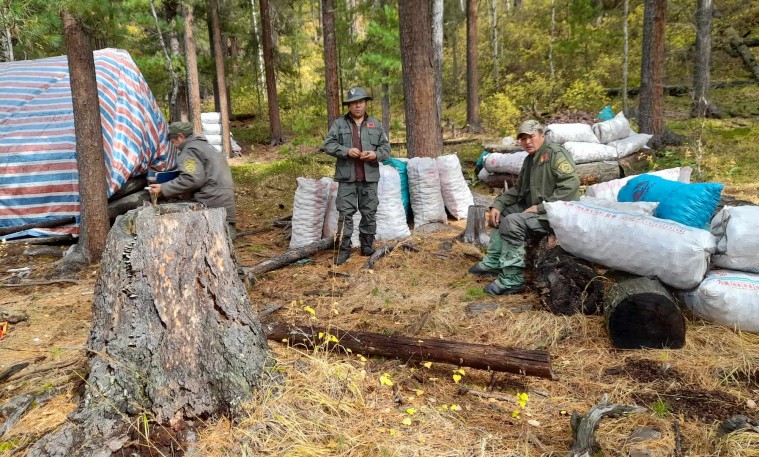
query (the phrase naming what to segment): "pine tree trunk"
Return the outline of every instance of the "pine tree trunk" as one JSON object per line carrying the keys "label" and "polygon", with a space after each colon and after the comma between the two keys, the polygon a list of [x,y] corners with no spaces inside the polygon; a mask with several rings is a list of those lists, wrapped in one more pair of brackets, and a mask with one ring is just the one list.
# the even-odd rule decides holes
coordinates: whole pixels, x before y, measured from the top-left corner
{"label": "pine tree trunk", "polygon": [[201,107],[199,87],[199,80],[197,64],[196,49],[193,28],[193,13],[192,6],[183,5],[184,27],[185,53],[185,58],[187,74],[187,92],[189,95],[190,116],[192,120],[194,132],[198,135],[202,130],[200,114],[201,112]]}
{"label": "pine tree trunk", "polygon": [[458,48],[458,31],[456,26],[454,22],[452,29],[451,37],[452,57],[452,70],[451,74],[452,84],[451,83],[453,96],[455,96],[457,100],[459,96],[459,71]]}
{"label": "pine tree trunk", "polygon": [[442,71],[443,49],[443,30],[444,4],[443,0],[432,0],[432,26],[435,69],[435,101],[439,121],[442,120]]}
{"label": "pine tree trunk", "polygon": [[177,112],[178,114],[177,102],[179,86],[179,82],[168,50],[164,38],[156,11],[155,4],[155,0],[150,0],[150,5],[156,28],[156,32],[158,36],[159,40],[166,64],[167,69],[171,80],[171,87],[169,97],[169,118],[170,122],[178,121]]}
{"label": "pine tree trunk", "polygon": [[627,115],[629,114],[628,103],[628,81],[629,59],[629,33],[628,29],[629,15],[629,0],[624,0],[623,32],[623,38],[624,42],[623,49],[622,80],[622,100],[623,112]]}
{"label": "pine tree trunk", "polygon": [[258,18],[256,0],[250,0],[251,5],[254,53],[254,67],[256,84],[257,114],[260,114],[262,110],[261,105],[261,92],[265,84],[263,68],[262,69],[263,59],[263,52],[259,33]]}
{"label": "pine tree trunk", "polygon": [[[170,432],[179,447],[183,446],[181,435],[174,433],[192,421],[222,414],[235,414],[242,402],[251,398],[251,391],[261,384],[269,353],[264,333],[252,309],[245,287],[238,278],[223,209],[196,210],[197,204],[145,206],[118,219],[108,239],[95,289],[92,325],[88,341],[89,373],[81,404],[59,430],[40,439],[30,450],[29,456],[149,455],[132,444],[130,440],[155,443],[143,427]],[[173,455],[170,449],[158,450],[157,455]]]}
{"label": "pine tree trunk", "polygon": [[410,0],[399,2],[399,22],[406,123],[408,157],[438,157],[442,151],[442,134],[439,128],[440,122],[435,104],[435,72],[433,51],[431,14],[429,0]]}
{"label": "pine tree trunk", "polygon": [[733,48],[739,54],[747,68],[750,70],[755,80],[759,81],[759,65],[750,48],[748,47],[732,25],[730,25],[725,30],[725,34]]}
{"label": "pine tree trunk", "polygon": [[[188,98],[187,85],[181,83],[177,75],[177,94],[175,118],[185,122],[189,122],[189,102]],[[169,33],[169,47],[172,59],[180,60],[182,56],[182,49],[177,31],[176,30],[176,19],[179,12],[174,9],[171,23],[172,27]]]}
{"label": "pine tree trunk", "polygon": [[[389,138],[391,126],[390,98],[389,93],[389,85],[386,83],[382,83],[381,87],[382,97],[381,101],[382,121],[384,130],[386,135]],[[383,77],[385,78],[389,77],[387,71],[383,71]]]}
{"label": "pine tree trunk", "polygon": [[478,0],[467,0],[467,107],[467,122],[471,133],[479,133],[481,129],[479,114],[479,95],[478,66],[478,35],[477,16]]}
{"label": "pine tree trunk", "polygon": [[647,133],[659,137],[664,134],[663,109],[663,93],[661,89],[664,84],[665,49],[664,45],[666,17],[666,0],[645,0],[643,30],[641,77],[641,89],[639,103],[639,124],[641,133]]}
{"label": "pine tree trunk", "polygon": [[6,11],[5,6],[0,6],[0,19],[2,23],[2,30],[0,30],[0,41],[2,41],[2,44],[4,56],[4,61],[8,62],[12,62],[15,60],[14,55],[12,38],[7,17],[10,11]]}
{"label": "pine tree trunk", "polygon": [[499,26],[498,21],[498,4],[497,0],[489,0],[488,3],[490,9],[491,27],[491,44],[493,55],[493,81],[497,89],[500,87],[499,82],[499,51],[498,44],[499,40],[498,29]]}
{"label": "pine tree trunk", "polygon": [[326,100],[327,106],[328,128],[330,127],[335,119],[340,116],[340,93],[338,83],[338,76],[337,53],[334,2],[334,0],[321,0],[323,29],[325,72]]}
{"label": "pine tree trunk", "polygon": [[262,38],[264,58],[268,104],[270,131],[270,145],[280,145],[284,142],[279,112],[274,65],[275,67],[272,37],[271,20],[268,0],[259,0],[260,11],[262,30]]}
{"label": "pine tree trunk", "polygon": [[694,66],[694,78],[693,103],[691,113],[692,117],[706,117],[713,108],[709,100],[711,55],[711,41],[712,0],[698,0],[698,8],[696,14],[697,29],[696,34]]}
{"label": "pine tree trunk", "polygon": [[90,39],[76,18],[65,10],[60,14],[63,22],[63,32],[68,58],[75,131],[80,207],[80,232],[77,252],[67,258],[73,264],[84,262],[97,262],[103,253],[109,228],[107,201],[106,169],[100,109],[93,52]]}
{"label": "pine tree trunk", "polygon": [[219,110],[221,117],[222,141],[222,150],[230,158],[234,156],[231,146],[229,106],[228,104],[227,85],[225,70],[225,54],[222,49],[221,32],[217,0],[211,0],[209,5],[213,32],[213,46],[214,52],[219,104]]}

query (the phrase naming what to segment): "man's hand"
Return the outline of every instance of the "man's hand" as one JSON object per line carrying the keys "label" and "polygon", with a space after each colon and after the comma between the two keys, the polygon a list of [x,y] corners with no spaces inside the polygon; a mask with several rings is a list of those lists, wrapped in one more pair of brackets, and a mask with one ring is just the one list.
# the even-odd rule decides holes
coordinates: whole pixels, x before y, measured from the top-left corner
{"label": "man's hand", "polygon": [[362,153],[361,152],[358,148],[352,148],[348,151],[347,155],[349,158],[358,159],[360,158]]}
{"label": "man's hand", "polygon": [[151,184],[146,188],[151,195],[156,197],[160,195],[161,193],[161,184]]}
{"label": "man's hand", "polygon": [[375,161],[377,158],[376,153],[373,151],[362,151],[361,154],[360,159],[363,161]]}
{"label": "man's hand", "polygon": [[538,212],[537,205],[532,205],[532,206],[524,210],[525,213],[536,213]]}
{"label": "man's hand", "polygon": [[501,213],[498,209],[493,207],[489,209],[489,210],[486,214],[486,221],[490,226],[495,227],[499,226],[500,217]]}

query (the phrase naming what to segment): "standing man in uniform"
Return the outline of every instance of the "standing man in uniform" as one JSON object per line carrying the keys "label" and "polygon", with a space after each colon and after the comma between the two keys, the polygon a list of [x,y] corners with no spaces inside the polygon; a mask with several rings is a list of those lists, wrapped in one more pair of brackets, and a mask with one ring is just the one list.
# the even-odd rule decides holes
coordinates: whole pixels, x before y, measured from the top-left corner
{"label": "standing man in uniform", "polygon": [[495,295],[503,295],[520,293],[525,290],[524,274],[525,260],[525,244],[528,237],[547,234],[550,230],[543,202],[579,200],[579,180],[572,157],[561,145],[545,142],[544,128],[538,121],[529,120],[522,123],[518,130],[517,138],[524,150],[528,153],[514,187],[496,198],[486,214],[487,222],[497,229],[492,232],[486,258],[469,268],[470,273],[483,276],[498,274],[498,278],[487,285],[483,291]]}
{"label": "standing man in uniform", "polygon": [[362,87],[355,87],[349,90],[343,105],[348,105],[349,111],[345,115],[335,119],[328,133],[322,148],[327,154],[337,158],[334,178],[339,184],[336,204],[339,215],[336,245],[338,252],[333,262],[337,265],[345,263],[351,255],[351,235],[353,231],[353,216],[357,210],[361,212],[361,221],[359,227],[359,234],[362,255],[369,256],[374,252],[373,245],[376,232],[376,221],[375,217],[378,204],[377,189],[380,176],[379,163],[390,157],[390,145],[380,121],[366,114],[367,101],[372,99]]}
{"label": "standing man in uniform", "polygon": [[204,136],[193,134],[193,125],[188,122],[175,122],[169,125],[169,140],[179,151],[177,159],[179,174],[175,179],[161,184],[150,184],[149,191],[153,196],[163,195],[168,198],[175,197],[186,193],[191,194],[191,200],[202,203],[209,208],[217,208],[222,207],[226,209],[226,220],[228,225],[230,238],[234,241],[236,237],[236,210],[234,200],[234,187],[230,168],[224,155],[207,142]]}

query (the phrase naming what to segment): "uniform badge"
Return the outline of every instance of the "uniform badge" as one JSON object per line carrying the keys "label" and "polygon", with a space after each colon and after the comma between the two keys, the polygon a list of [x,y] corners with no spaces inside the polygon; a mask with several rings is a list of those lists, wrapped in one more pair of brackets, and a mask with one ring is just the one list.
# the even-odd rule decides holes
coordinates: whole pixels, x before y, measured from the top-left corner
{"label": "uniform badge", "polygon": [[195,173],[197,169],[197,164],[195,159],[188,159],[184,161],[184,167],[187,172],[191,174]]}
{"label": "uniform badge", "polygon": [[560,172],[564,174],[568,174],[573,173],[574,169],[571,164],[567,161],[563,161],[557,165],[557,170]]}
{"label": "uniform badge", "polygon": [[544,163],[548,158],[549,157],[548,153],[546,153],[540,157],[540,163]]}
{"label": "uniform badge", "polygon": [[367,125],[368,128],[373,128],[375,127],[375,123],[373,122],[368,122]]}

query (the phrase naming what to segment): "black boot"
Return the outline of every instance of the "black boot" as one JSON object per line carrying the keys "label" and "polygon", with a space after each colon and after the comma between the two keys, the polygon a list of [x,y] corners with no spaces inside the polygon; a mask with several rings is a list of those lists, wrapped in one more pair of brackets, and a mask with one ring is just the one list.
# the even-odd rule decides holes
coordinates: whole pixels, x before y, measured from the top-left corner
{"label": "black boot", "polygon": [[345,263],[349,259],[351,255],[351,236],[343,236],[338,247],[337,245],[338,252],[333,261],[335,265],[341,265]]}
{"label": "black boot", "polygon": [[373,247],[373,243],[374,241],[375,235],[368,235],[362,234],[358,237],[360,238],[361,248],[360,248],[362,256],[371,256],[375,251]]}

